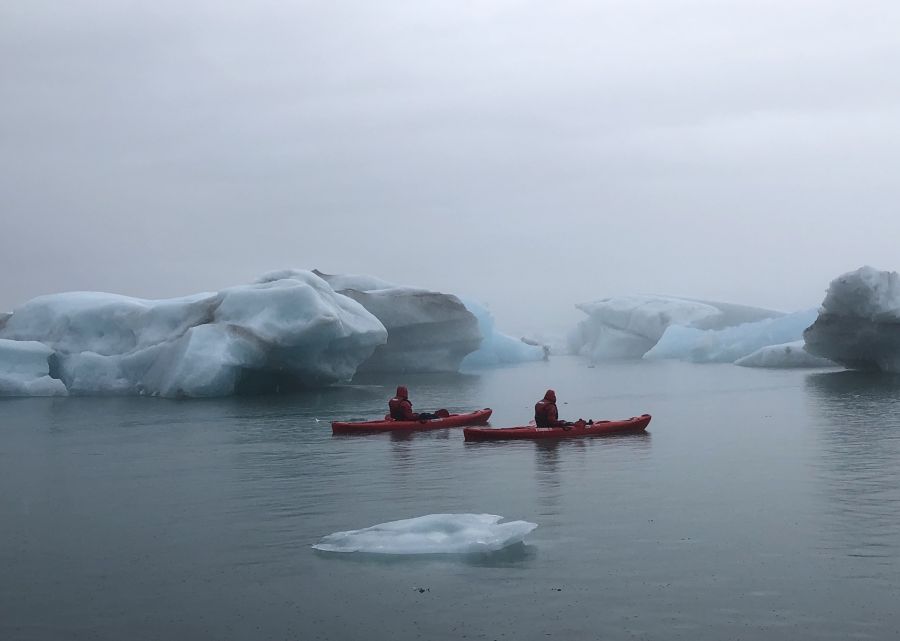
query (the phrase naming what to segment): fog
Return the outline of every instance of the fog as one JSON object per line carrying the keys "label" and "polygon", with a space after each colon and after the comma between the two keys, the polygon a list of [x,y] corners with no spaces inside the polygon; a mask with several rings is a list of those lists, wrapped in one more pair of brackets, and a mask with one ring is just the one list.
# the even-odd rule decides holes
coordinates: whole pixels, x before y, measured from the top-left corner
{"label": "fog", "polygon": [[490,304],[501,326],[515,332],[568,326],[580,316],[573,303],[626,292],[665,293],[791,310],[818,305],[831,278],[866,263],[885,269],[900,268],[897,167],[900,160],[900,5],[892,2],[767,1],[448,2],[160,2],[7,0],[0,9],[0,310],[12,308],[37,294],[93,288],[147,297],[173,296],[243,283],[270,269],[292,267],[375,274],[389,280],[472,296]]}

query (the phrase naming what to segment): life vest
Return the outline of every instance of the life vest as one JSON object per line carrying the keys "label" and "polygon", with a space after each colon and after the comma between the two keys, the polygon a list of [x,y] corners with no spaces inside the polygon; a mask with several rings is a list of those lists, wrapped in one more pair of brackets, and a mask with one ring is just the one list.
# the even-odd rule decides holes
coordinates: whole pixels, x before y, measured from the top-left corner
{"label": "life vest", "polygon": [[555,427],[558,422],[558,410],[556,404],[545,399],[543,399],[535,404],[535,422],[537,427]]}
{"label": "life vest", "polygon": [[415,420],[411,403],[408,399],[395,397],[390,399],[389,404],[390,415],[393,420]]}

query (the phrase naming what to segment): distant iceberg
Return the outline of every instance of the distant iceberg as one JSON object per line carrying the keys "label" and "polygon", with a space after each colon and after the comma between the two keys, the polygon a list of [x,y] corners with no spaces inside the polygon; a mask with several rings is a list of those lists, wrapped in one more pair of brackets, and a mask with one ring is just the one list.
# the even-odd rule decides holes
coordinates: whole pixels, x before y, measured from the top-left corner
{"label": "distant iceberg", "polygon": [[804,333],[806,350],[814,355],[826,358],[852,369],[879,370],[900,373],[900,276],[897,272],[879,271],[867,265],[857,270],[841,275],[832,281],[815,322]]}
{"label": "distant iceberg", "polygon": [[480,368],[534,361],[547,360],[550,348],[534,342],[527,343],[521,339],[517,339],[501,332],[496,328],[494,319],[487,307],[471,299],[466,298],[462,301],[466,307],[477,319],[480,332],[483,338],[478,350],[467,355],[462,362],[462,368]]}
{"label": "distant iceberg", "polygon": [[765,346],[746,356],[735,361],[736,365],[748,367],[788,369],[786,368],[815,368],[836,367],[837,364],[827,359],[811,354],[806,350],[803,339],[783,344]]}
{"label": "distant iceberg", "polygon": [[782,312],[745,306],[665,296],[634,295],[614,297],[577,305],[587,316],[568,337],[569,351],[587,357],[593,361],[616,359],[639,359],[654,348],[670,327],[701,331],[721,329],[783,316]]}
{"label": "distant iceberg", "polygon": [[[175,397],[223,396],[243,391],[258,392],[348,380],[377,347],[387,341],[387,331],[375,317],[350,298],[337,294],[325,281],[310,272],[295,271],[281,278],[178,299],[148,300],[95,292],[73,292],[38,297],[15,309],[0,326],[0,338],[7,339],[6,348],[0,352],[0,379],[21,369],[28,348],[34,388],[27,385],[14,388],[25,394],[60,390],[42,378],[45,371],[71,394],[142,394]],[[10,341],[39,343],[41,347],[8,346]]]}
{"label": "distant iceberg", "polygon": [[312,547],[320,551],[398,555],[445,554],[467,554],[493,552],[523,541],[524,537],[536,528],[537,524],[524,521],[499,522],[505,517],[488,514],[432,514],[419,517],[389,522],[358,530],[337,532],[324,537]]}
{"label": "distant iceberg", "polygon": [[676,359],[701,363],[712,362],[731,363],[767,346],[783,344],[801,339],[804,330],[812,324],[816,317],[817,310],[813,309],[715,330],[705,330],[677,325],[669,326],[660,339],[644,356],[645,359]]}

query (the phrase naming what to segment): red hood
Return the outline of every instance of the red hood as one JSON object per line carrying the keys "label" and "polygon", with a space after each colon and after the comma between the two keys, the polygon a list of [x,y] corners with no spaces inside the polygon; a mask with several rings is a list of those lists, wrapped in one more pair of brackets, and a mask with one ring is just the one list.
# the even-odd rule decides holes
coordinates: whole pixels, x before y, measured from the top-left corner
{"label": "red hood", "polygon": [[398,386],[396,392],[396,397],[402,399],[408,399],[408,391],[406,386]]}
{"label": "red hood", "polygon": [[544,398],[545,401],[556,403],[556,395],[554,390],[550,389],[546,391]]}

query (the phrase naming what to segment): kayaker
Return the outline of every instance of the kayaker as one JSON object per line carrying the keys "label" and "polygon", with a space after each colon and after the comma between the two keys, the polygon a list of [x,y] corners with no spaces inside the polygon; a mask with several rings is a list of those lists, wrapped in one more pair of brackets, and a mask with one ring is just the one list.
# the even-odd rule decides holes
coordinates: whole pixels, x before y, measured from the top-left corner
{"label": "kayaker", "polygon": [[389,402],[390,415],[392,419],[400,421],[421,421],[434,419],[440,417],[440,412],[435,414],[429,413],[418,413],[413,412],[412,405],[408,397],[408,388],[402,385],[397,387],[396,394]]}
{"label": "kayaker", "polygon": [[554,390],[548,388],[542,400],[538,401],[535,406],[535,415],[534,419],[537,427],[545,428],[550,427],[562,427],[566,429],[570,428],[572,424],[558,419],[558,409],[556,403],[556,395]]}

